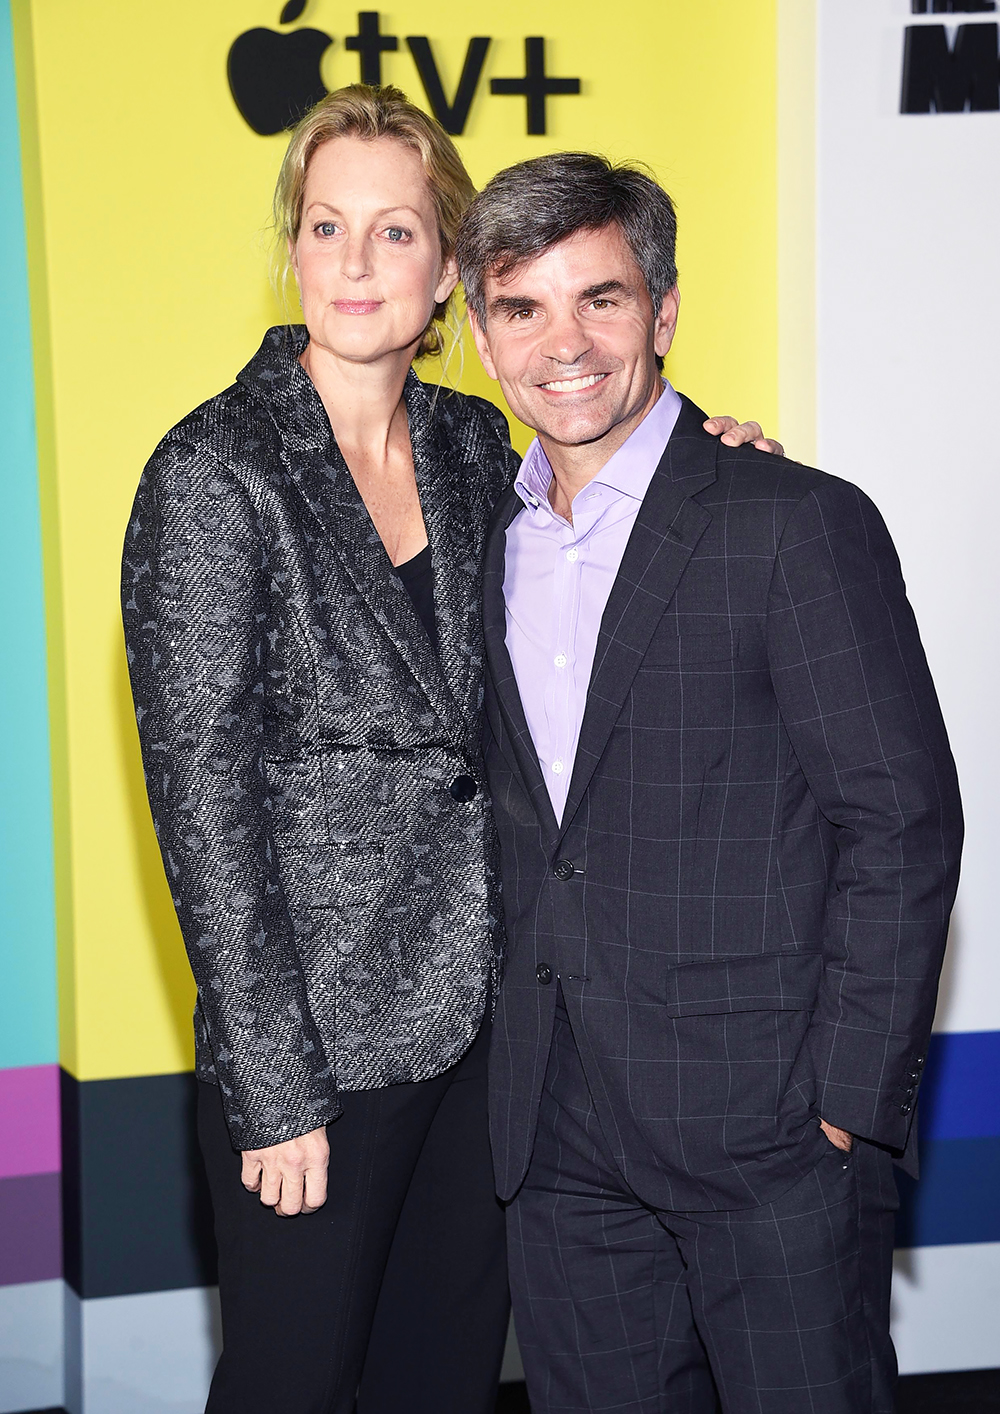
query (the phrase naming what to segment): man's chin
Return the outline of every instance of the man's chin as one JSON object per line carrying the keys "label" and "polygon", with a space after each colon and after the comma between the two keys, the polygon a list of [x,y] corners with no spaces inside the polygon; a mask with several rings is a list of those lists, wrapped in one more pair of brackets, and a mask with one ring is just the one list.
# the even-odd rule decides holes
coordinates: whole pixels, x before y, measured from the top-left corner
{"label": "man's chin", "polygon": [[565,447],[582,446],[598,442],[610,433],[617,424],[617,420],[613,416],[605,415],[601,417],[574,417],[570,416],[541,418],[536,419],[532,424],[538,435]]}

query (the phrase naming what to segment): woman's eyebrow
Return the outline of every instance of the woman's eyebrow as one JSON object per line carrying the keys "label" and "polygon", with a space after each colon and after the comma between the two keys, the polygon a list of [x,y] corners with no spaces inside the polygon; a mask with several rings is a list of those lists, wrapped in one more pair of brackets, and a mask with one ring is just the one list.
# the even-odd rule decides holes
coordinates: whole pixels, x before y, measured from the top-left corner
{"label": "woman's eyebrow", "polygon": [[[405,204],[384,208],[374,213],[376,220],[390,214],[407,212],[414,216],[419,218],[421,213]],[[317,200],[310,203],[306,209],[307,212],[317,208],[321,208],[333,214],[339,214],[339,208],[329,203]]]}

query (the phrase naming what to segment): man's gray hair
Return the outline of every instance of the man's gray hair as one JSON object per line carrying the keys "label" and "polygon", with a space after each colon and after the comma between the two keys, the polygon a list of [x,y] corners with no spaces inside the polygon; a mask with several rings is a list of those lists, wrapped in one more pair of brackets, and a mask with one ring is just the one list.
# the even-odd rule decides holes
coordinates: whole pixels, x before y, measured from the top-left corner
{"label": "man's gray hair", "polygon": [[467,303],[482,325],[486,319],[485,281],[488,274],[500,280],[531,259],[573,235],[617,224],[642,274],[655,312],[676,282],[676,212],[668,194],[648,173],[632,163],[614,164],[596,154],[568,152],[529,159],[500,171],[473,200],[460,227],[456,250]]}

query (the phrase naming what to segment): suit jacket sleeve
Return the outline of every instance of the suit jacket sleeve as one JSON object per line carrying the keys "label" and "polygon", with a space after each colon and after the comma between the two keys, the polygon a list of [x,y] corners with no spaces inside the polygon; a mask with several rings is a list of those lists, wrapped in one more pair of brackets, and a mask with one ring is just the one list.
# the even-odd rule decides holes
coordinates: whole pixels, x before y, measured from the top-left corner
{"label": "suit jacket sleeve", "polygon": [[234,1148],[252,1149],[297,1136],[336,1117],[334,1086],[310,1012],[288,910],[278,877],[262,756],[267,574],[265,553],[254,506],[234,477],[203,450],[175,436],[162,443],[143,474],[127,533],[121,585],[126,644],[147,787],[153,819],[208,1032]]}
{"label": "suit jacket sleeve", "polygon": [[810,1032],[821,1116],[835,1126],[898,1149],[905,1148],[934,1011],[937,983],[957,883],[962,827],[957,781],[946,733],[892,542],[877,509],[856,487],[831,477],[799,502],[785,525],[776,559],[768,611],[768,654],[774,686],[794,754],[820,810],[834,828],[836,853],[826,905],[823,981]]}

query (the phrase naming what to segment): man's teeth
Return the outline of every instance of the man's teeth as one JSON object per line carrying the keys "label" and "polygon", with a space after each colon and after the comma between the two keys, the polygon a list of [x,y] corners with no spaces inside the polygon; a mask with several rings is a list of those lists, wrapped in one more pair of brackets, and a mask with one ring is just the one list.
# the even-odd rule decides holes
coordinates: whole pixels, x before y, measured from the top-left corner
{"label": "man's teeth", "polygon": [[574,391],[581,390],[594,385],[607,375],[601,373],[573,379],[547,382],[541,386],[556,391]]}

